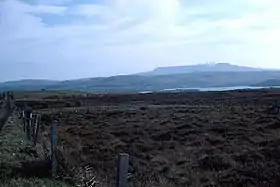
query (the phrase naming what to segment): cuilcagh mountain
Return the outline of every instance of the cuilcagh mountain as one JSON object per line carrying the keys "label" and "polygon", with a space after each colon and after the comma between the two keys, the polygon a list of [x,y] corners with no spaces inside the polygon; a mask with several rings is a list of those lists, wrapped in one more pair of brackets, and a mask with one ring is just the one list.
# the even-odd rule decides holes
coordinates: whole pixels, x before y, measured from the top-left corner
{"label": "cuilcagh mountain", "polygon": [[165,89],[180,88],[199,88],[218,87],[241,86],[280,86],[280,70],[255,68],[251,67],[233,65],[226,63],[217,63],[215,64],[204,64],[185,66],[180,66],[160,67],[153,70],[153,71],[130,75],[125,75],[106,77],[101,77],[71,80],[62,81],[40,80],[23,80],[0,83],[0,91],[22,91],[51,90],[65,90],[90,91],[100,93],[114,93],[135,92],[139,92],[147,90],[152,91],[161,91]]}

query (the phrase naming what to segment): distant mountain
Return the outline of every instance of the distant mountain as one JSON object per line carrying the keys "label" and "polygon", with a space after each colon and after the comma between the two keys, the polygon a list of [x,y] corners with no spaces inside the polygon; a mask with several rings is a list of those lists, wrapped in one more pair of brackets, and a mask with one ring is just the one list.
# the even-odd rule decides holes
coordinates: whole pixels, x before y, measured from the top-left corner
{"label": "distant mountain", "polygon": [[201,64],[197,65],[181,66],[160,67],[154,70],[149,72],[140,73],[140,75],[149,75],[149,76],[153,75],[157,75],[176,74],[188,73],[201,72],[240,72],[257,71],[261,71],[265,69],[255,68],[243,66],[232,65],[228,63],[217,63],[215,64]]}
{"label": "distant mountain", "polygon": [[255,86],[261,86],[265,87],[276,86],[280,86],[280,76],[279,79],[271,79],[263,81],[259,83],[252,85]]}
{"label": "distant mountain", "polygon": [[[115,93],[155,91],[162,91],[167,89],[182,88],[187,88],[194,91],[197,88],[221,87],[240,86],[270,86],[279,85],[277,80],[280,80],[280,71],[271,71],[254,68],[238,66],[228,64],[205,65],[185,66],[180,68],[178,67],[173,67],[159,68],[150,73],[135,75],[127,75],[107,77],[92,78],[72,80],[62,81],[38,80],[25,80],[1,83],[0,84],[0,91],[18,91],[22,90],[25,91],[34,90],[34,91],[43,89],[48,90],[62,90],[85,91],[90,91],[98,93]],[[182,71],[185,73],[178,73]]]}
{"label": "distant mountain", "polygon": [[32,79],[24,79],[26,80],[12,81],[1,83],[0,84],[0,90],[4,91],[9,90],[22,90],[26,91],[31,90],[38,90],[42,89],[47,86],[53,85],[59,82],[59,81],[46,80]]}
{"label": "distant mountain", "polygon": [[199,88],[216,87],[239,86],[248,86],[259,83],[265,80],[272,79],[276,79],[280,78],[280,71],[249,71],[239,72],[200,72],[180,74],[161,75],[151,76],[132,75],[118,76],[99,78],[85,79],[81,80],[65,81],[60,82],[54,85],[47,86],[46,89],[78,90],[81,91],[90,91],[106,93],[121,92],[130,92],[153,91],[163,91],[164,89],[183,88]]}

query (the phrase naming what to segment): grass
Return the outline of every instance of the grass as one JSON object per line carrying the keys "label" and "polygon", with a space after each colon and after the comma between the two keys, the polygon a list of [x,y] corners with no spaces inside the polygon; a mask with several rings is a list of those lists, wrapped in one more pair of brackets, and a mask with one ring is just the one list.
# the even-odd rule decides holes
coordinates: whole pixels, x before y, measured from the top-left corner
{"label": "grass", "polygon": [[52,180],[49,176],[48,166],[44,160],[38,153],[36,147],[33,146],[31,142],[27,140],[26,135],[23,131],[20,124],[21,124],[19,120],[11,117],[6,124],[0,133],[0,187],[20,186],[27,187],[32,187],[36,186],[41,187],[67,187],[71,185],[58,181]]}

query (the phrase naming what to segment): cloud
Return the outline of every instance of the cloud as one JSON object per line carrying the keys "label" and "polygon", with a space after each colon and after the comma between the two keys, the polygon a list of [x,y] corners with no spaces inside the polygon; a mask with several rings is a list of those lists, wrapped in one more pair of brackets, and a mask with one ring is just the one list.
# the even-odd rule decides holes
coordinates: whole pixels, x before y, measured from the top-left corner
{"label": "cloud", "polygon": [[25,2],[29,2],[30,4],[41,5],[61,5],[65,4],[70,3],[75,0],[25,0]]}
{"label": "cloud", "polygon": [[[11,0],[1,0],[0,5],[1,20],[0,31],[0,63],[11,64],[19,64],[20,69],[24,70],[22,63],[31,62],[41,73],[30,72],[30,76],[56,78],[61,79],[81,77],[102,76],[131,73],[148,70],[157,66],[202,63],[209,61],[223,61],[241,65],[247,65],[279,68],[279,60],[280,56],[276,49],[280,47],[280,14],[278,10],[280,3],[276,0],[195,0],[103,0],[83,0],[79,1],[63,0],[31,0],[27,1]],[[24,78],[26,74],[5,65],[5,72],[14,71],[13,76],[3,74],[0,80]]]}
{"label": "cloud", "polygon": [[66,9],[66,7],[50,6],[45,5],[41,5],[39,6],[33,7],[32,5],[32,7],[29,11],[29,12],[34,13],[43,13],[58,14],[63,14],[63,13]]}
{"label": "cloud", "polygon": [[95,16],[99,16],[105,12],[108,11],[108,8],[102,5],[94,4],[83,4],[75,6],[71,11],[70,9],[70,13],[76,15],[85,16],[91,18]]}

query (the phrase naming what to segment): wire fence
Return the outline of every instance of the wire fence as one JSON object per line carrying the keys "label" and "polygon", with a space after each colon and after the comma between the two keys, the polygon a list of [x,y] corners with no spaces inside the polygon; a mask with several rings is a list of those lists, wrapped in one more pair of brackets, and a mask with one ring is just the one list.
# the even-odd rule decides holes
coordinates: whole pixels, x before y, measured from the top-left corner
{"label": "wire fence", "polygon": [[[25,133],[28,140],[32,141],[34,146],[41,143],[39,137],[44,138],[45,141],[49,141],[44,145],[44,149],[45,155],[51,162],[51,175],[53,179],[58,179],[58,170],[64,164],[59,162],[61,161],[57,143],[58,141],[58,133],[57,126],[58,122],[56,120],[52,120],[51,125],[46,125],[42,118],[40,114],[29,110],[18,110],[17,112],[18,118],[22,119],[22,128]],[[117,167],[116,179],[115,184],[116,187],[128,187],[129,154],[122,153],[118,155],[118,160],[116,161]],[[82,168],[83,171],[79,171],[78,175],[81,176],[78,182],[79,184],[78,186],[88,187],[89,186],[91,187],[96,186],[95,176],[87,174],[87,170],[91,168],[87,167]],[[51,135],[48,137],[44,137],[44,132],[49,131]],[[48,126],[51,129],[47,129]]]}

